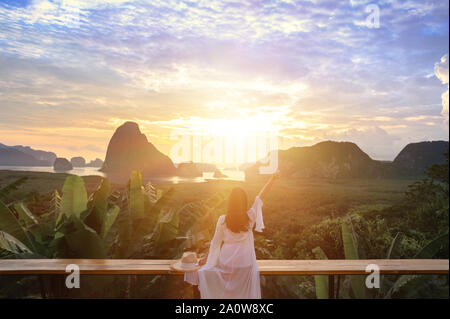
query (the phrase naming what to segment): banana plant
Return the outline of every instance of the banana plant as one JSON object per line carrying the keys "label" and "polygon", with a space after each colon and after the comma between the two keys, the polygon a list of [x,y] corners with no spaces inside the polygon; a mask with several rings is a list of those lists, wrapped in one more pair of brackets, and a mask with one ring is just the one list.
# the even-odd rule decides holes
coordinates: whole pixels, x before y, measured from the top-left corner
{"label": "banana plant", "polygon": [[[360,259],[360,255],[364,256],[364,249],[358,245],[359,241],[350,218],[341,221],[341,233],[345,259],[354,260]],[[344,294],[348,297],[352,296],[357,299],[366,299],[371,297],[365,285],[365,276],[361,275],[351,275],[349,278],[352,295]],[[314,276],[316,291],[316,297],[319,299],[325,299],[329,298],[328,281],[329,280],[328,276],[317,275]],[[317,259],[328,259],[325,253],[319,246],[313,250],[313,253]]]}
{"label": "banana plant", "polygon": [[[142,176],[139,171],[132,171],[125,193],[118,195],[118,201],[121,207],[121,215],[118,220],[118,235],[113,255],[117,258],[139,258],[140,252],[144,244],[144,239],[154,233],[156,225],[161,224],[160,229],[163,229],[162,224],[170,223],[175,216],[172,213],[167,216],[167,209],[174,192],[171,189],[164,194],[160,191],[155,189],[150,183],[144,186]],[[164,219],[160,218],[164,215]]]}
{"label": "banana plant", "polygon": [[108,199],[110,188],[108,181],[104,179],[99,187],[88,200],[83,178],[76,176],[68,176],[64,184],[62,198],[56,190],[53,194],[49,211],[39,216],[34,215],[23,202],[16,203],[10,208],[0,201],[0,258],[106,258],[110,247],[105,239],[115,221],[119,211],[118,207],[109,203]]}
{"label": "banana plant", "polygon": [[[59,200],[59,194],[55,191],[50,211],[40,216],[34,216],[24,203],[15,203],[13,211],[0,202],[0,230],[9,235],[4,240],[13,238],[28,250],[50,258],[58,257],[101,258],[106,256],[108,252],[103,242],[119,212],[119,206],[108,204],[108,198],[110,190],[110,186],[107,180],[103,179],[97,191],[88,199],[83,179],[77,176],[68,176],[64,184],[62,196]],[[85,246],[85,242],[90,244]]]}
{"label": "banana plant", "polygon": [[115,255],[118,258],[177,258],[184,249],[191,248],[198,242],[199,234],[209,230],[209,226],[217,220],[211,212],[217,213],[217,207],[223,203],[226,195],[220,193],[209,199],[197,202],[192,202],[178,207],[171,201],[175,192],[171,189],[164,193],[149,183],[145,186],[140,172],[134,171],[131,175],[126,192],[121,196],[122,213],[118,221],[118,232],[117,249]]}
{"label": "banana plant", "polygon": [[[315,284],[316,298],[319,299],[328,299],[329,297],[329,277],[326,275],[315,275],[314,278]],[[315,256],[316,259],[323,260],[328,260],[328,258],[325,253],[320,247],[315,247],[312,251]]]}
{"label": "banana plant", "polygon": [[[439,290],[441,295],[447,295],[448,299],[448,277],[446,283],[440,282],[436,276],[412,275],[400,275],[393,283],[386,280],[382,281],[386,287],[382,290],[384,299],[409,297],[408,298],[420,297],[419,293],[430,286],[435,291]],[[439,251],[444,248],[444,249],[448,250],[449,240],[449,233],[447,232],[437,237],[422,248],[414,257],[414,259],[433,259]]]}
{"label": "banana plant", "polygon": [[21,186],[27,182],[28,178],[27,177],[23,177],[16,180],[10,184],[4,187],[0,188],[0,200],[1,200],[5,203],[7,203],[13,200],[10,196],[14,191],[18,190]]}
{"label": "banana plant", "polygon": [[[341,227],[345,258],[351,260],[356,260],[361,258],[359,256],[361,251],[358,246],[358,240],[357,235],[353,228],[353,226],[349,218],[342,223]],[[365,275],[352,275],[350,278],[352,290],[354,297],[358,299],[365,299],[369,298],[369,295],[365,285]]]}

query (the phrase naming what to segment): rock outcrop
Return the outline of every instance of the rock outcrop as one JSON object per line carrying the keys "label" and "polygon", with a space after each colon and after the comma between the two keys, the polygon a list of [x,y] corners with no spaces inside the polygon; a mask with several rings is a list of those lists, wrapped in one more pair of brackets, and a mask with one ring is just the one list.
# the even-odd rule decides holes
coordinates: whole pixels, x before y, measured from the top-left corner
{"label": "rock outcrop", "polygon": [[[373,160],[355,144],[350,142],[342,142],[326,141],[307,147],[294,147],[287,150],[278,150],[278,166],[282,176],[297,178],[323,178],[327,179],[348,178],[381,178],[418,177],[424,175],[427,168],[435,164],[440,164],[445,163],[445,158],[444,153],[448,151],[449,146],[449,142],[443,141],[412,143],[406,146],[392,162]],[[251,179],[260,177],[259,172],[260,163],[257,163],[246,169],[246,179]]]}
{"label": "rock outcrop", "polygon": [[186,163],[182,163],[178,164],[177,171],[176,175],[183,177],[199,177],[203,176],[203,175],[202,171],[198,169],[198,167],[196,163],[188,162],[184,162]]}
{"label": "rock outcrop", "polygon": [[86,163],[86,167],[96,167],[100,168],[102,167],[104,163],[101,159],[97,158],[97,159],[90,161],[87,165]]}
{"label": "rock outcrop", "polygon": [[149,142],[144,134],[142,134],[137,123],[131,122],[126,122],[116,130],[109,143],[105,160],[101,170],[108,173],[124,175],[131,173],[132,170],[140,170],[145,176],[168,176],[175,175],[176,171],[175,167],[171,159],[159,151],[153,144]]}
{"label": "rock outcrop", "polygon": [[[323,178],[327,179],[379,177],[384,174],[383,167],[383,163],[373,160],[354,143],[346,142],[325,141],[308,147],[294,147],[287,150],[278,150],[278,166],[282,176],[300,178]],[[258,163],[246,170],[246,179],[250,179],[259,175],[259,167],[262,165]]]}
{"label": "rock outcrop", "polygon": [[413,174],[418,175],[424,174],[427,169],[434,164],[443,164],[446,160],[444,153],[448,151],[449,147],[449,141],[430,141],[426,142],[412,143],[407,145],[397,156],[392,163],[393,169],[397,174],[404,175],[409,175]]}
{"label": "rock outcrop", "polygon": [[71,163],[65,158],[57,158],[54,163],[53,166],[54,170],[57,171],[68,171],[73,169],[73,167]]}
{"label": "rock outcrop", "polygon": [[73,167],[85,167],[86,165],[86,160],[82,157],[72,157],[70,161]]}

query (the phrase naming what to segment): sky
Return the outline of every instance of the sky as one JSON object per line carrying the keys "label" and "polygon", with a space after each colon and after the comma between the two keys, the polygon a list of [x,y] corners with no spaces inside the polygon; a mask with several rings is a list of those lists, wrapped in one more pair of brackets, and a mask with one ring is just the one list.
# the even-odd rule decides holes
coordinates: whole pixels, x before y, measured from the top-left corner
{"label": "sky", "polygon": [[34,148],[54,151],[60,156],[70,157],[80,155],[87,159],[104,158],[108,143],[116,127],[128,120],[137,122],[150,141],[168,155],[175,142],[173,131],[189,134],[200,129],[214,135],[250,135],[253,131],[277,130],[280,148],[311,145],[324,140],[353,141],[374,159],[392,160],[407,143],[428,140],[448,140],[449,36],[449,1],[397,0],[372,1],[358,0],[343,1],[319,0],[204,1],[46,0],[0,0],[0,143],[11,145],[29,145]]}

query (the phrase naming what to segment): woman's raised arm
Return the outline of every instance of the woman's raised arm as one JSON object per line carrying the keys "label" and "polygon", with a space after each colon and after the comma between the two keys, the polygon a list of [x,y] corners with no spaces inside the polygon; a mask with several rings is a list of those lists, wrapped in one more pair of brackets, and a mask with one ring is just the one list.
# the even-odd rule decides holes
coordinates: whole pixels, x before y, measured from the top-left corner
{"label": "woman's raised arm", "polygon": [[279,178],[280,172],[278,171],[272,175],[269,180],[264,186],[258,195],[259,198],[263,201],[265,196],[271,188],[274,182]]}

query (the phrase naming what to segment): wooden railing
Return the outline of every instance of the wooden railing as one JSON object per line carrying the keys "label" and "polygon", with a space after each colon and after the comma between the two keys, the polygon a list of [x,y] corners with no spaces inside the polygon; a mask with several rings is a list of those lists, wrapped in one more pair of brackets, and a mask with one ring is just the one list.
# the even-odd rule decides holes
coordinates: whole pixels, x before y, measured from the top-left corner
{"label": "wooden railing", "polygon": [[[348,275],[368,274],[365,268],[371,264],[377,265],[381,274],[449,274],[449,260],[435,259],[400,259],[396,260],[375,259],[371,260],[257,260],[261,275]],[[66,274],[66,265],[75,264],[80,267],[80,274],[111,275],[151,275],[155,274],[172,275],[181,275],[182,273],[172,271],[170,265],[174,260],[108,259],[16,259],[0,260],[0,275],[17,274]]]}
{"label": "wooden railing", "polygon": [[[394,260],[375,259],[371,260],[257,260],[261,275],[329,275],[329,296],[335,297],[335,275],[368,275],[367,266],[376,264],[380,274],[398,275],[403,274],[449,274],[449,260],[435,259],[400,259]],[[89,275],[180,275],[184,273],[172,271],[170,266],[173,260],[155,260],[105,259],[15,259],[13,260],[0,260],[0,275],[40,275],[67,274],[66,267],[71,264],[79,266],[80,274]]]}

